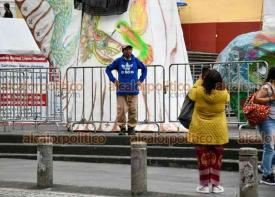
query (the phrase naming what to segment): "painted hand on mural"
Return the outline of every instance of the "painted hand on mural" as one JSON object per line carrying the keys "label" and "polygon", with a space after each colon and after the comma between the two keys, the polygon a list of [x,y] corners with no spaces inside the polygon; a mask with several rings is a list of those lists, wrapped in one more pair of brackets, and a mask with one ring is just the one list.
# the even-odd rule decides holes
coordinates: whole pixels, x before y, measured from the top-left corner
{"label": "painted hand on mural", "polygon": [[33,35],[39,47],[44,55],[49,58],[50,62],[56,67],[61,67],[65,66],[70,62],[74,55],[77,49],[78,43],[79,35],[66,35],[69,24],[70,25],[72,18],[72,13],[74,8],[73,1],[59,0],[60,1],[52,0],[16,0],[16,4],[17,4]]}

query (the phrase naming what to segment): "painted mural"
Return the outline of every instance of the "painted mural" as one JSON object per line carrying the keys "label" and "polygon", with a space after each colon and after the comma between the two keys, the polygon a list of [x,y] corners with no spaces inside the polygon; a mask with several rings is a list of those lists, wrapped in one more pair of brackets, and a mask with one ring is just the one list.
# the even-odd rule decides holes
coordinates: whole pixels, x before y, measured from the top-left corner
{"label": "painted mural", "polygon": [[78,48],[80,28],[81,14],[74,10],[74,6],[73,1],[67,0],[16,0],[16,4],[17,4],[31,31],[39,47],[44,55],[50,60],[51,64],[55,66],[60,68],[65,67],[74,63],[72,63]]}
{"label": "painted mural", "polygon": [[[217,60],[218,62],[243,61],[265,61],[269,64],[269,68],[275,66],[275,32],[268,32],[260,31],[258,32],[253,32],[241,35],[237,37],[232,41],[228,45],[219,55]],[[215,68],[224,76],[225,83],[229,84],[237,80],[240,75],[240,82],[245,88],[238,94],[235,92],[231,92],[231,100],[230,102],[231,106],[236,113],[240,112],[240,119],[243,123],[245,120],[241,109],[237,109],[238,98],[240,99],[240,103],[243,103],[247,96],[247,92],[254,91],[257,87],[263,83],[266,77],[268,70],[267,66],[264,64],[244,64],[246,63],[240,65],[240,69],[239,71],[236,64],[232,64],[229,69],[222,65]]]}
{"label": "painted mural", "polygon": [[[63,81],[76,84],[80,87],[78,92],[74,92],[69,89],[68,96],[68,103],[64,102],[64,116],[68,115],[68,119],[74,121],[92,121],[105,122],[96,125],[96,129],[112,130],[116,130],[116,124],[110,124],[116,119],[116,107],[115,90],[105,74],[104,69],[99,69],[92,71],[87,69],[85,72],[69,73],[65,80],[65,70],[73,66],[84,67],[88,67],[95,66],[104,68],[115,59],[122,55],[121,50],[122,46],[129,44],[133,46],[133,54],[148,65],[157,65],[157,67],[148,69],[148,78],[144,89],[149,89],[149,91],[142,91],[139,97],[139,121],[149,123],[143,124],[136,130],[155,130],[154,121],[162,122],[160,130],[169,130],[178,131],[178,125],[168,123],[168,96],[167,92],[168,80],[168,72],[170,64],[175,63],[187,63],[188,61],[180,20],[177,7],[177,0],[130,0],[128,11],[121,15],[103,16],[92,16],[84,13],[82,18],[81,12],[73,8],[73,1],[69,0],[15,0],[20,9],[33,35],[41,50],[55,67],[61,68],[63,76]],[[192,84],[191,72],[188,68],[186,75],[180,75],[181,80],[187,76],[187,82]],[[83,126],[78,125],[76,129],[95,129],[89,124]],[[172,105],[172,111],[175,111],[176,105]],[[177,101],[176,97],[173,97],[172,102]],[[172,75],[178,74],[173,71]]]}
{"label": "painted mural", "polygon": [[[141,0],[139,1],[134,1],[130,4],[129,13],[128,11],[129,18],[129,22],[126,21],[126,19],[120,19],[115,23],[114,30],[111,35],[98,28],[100,21],[100,17],[96,16],[92,17],[88,15],[84,15],[83,24],[82,28],[83,34],[81,38],[82,56],[82,62],[87,61],[93,54],[99,62],[105,65],[111,63],[114,59],[121,51],[121,47],[125,44],[129,44],[133,46],[133,48],[137,50],[139,54],[138,58],[146,64],[151,64],[153,60],[153,47],[144,40],[143,35],[147,30],[148,26],[148,15],[146,7],[147,3],[147,0]],[[115,32],[119,33],[122,39],[120,42],[113,39],[112,36]],[[103,16],[101,20],[105,20]]]}
{"label": "painted mural", "polygon": [[[109,16],[91,16],[84,14],[82,26],[80,58],[82,66],[105,66],[109,64],[116,58],[122,55],[121,50],[121,46],[129,44],[133,46],[133,54],[148,65],[162,65],[164,68],[164,74],[160,68],[154,77],[153,69],[148,68],[148,76],[146,88],[151,89],[145,93],[143,90],[139,97],[139,117],[139,121],[148,123],[156,121],[165,121],[166,123],[160,124],[160,131],[170,130],[177,131],[179,126],[175,124],[168,124],[168,110],[162,106],[168,107],[168,95],[166,94],[163,99],[164,90],[168,83],[168,81],[162,81],[165,73],[167,79],[169,65],[173,63],[186,63],[188,60],[179,17],[177,7],[177,1],[155,0],[131,0],[129,4],[128,11],[121,15]],[[82,97],[76,99],[77,106],[72,104],[68,106],[73,113],[77,109],[81,111],[81,115],[76,119],[81,119],[84,117],[86,121],[89,121],[97,119],[102,121],[115,120],[116,112],[116,102],[113,98],[110,103],[109,97],[115,98],[115,89],[111,88],[107,77],[103,71],[98,71],[94,73],[93,80],[96,82],[91,85],[91,89],[96,90],[96,94],[85,96],[85,103],[91,103],[90,110],[82,106],[80,101]],[[142,124],[137,127],[137,130],[156,130],[155,124]],[[105,124],[99,124],[98,129],[109,130],[116,130],[115,125]],[[154,91],[153,87],[155,82],[158,87],[160,87],[158,91]],[[82,81],[82,74],[77,74],[77,80]],[[189,82],[192,84],[190,71],[188,69]],[[104,84],[101,91],[100,89],[102,80]],[[102,109],[97,109],[97,106],[102,106]],[[84,84],[91,84],[89,81]],[[71,98],[72,103],[76,102]],[[179,77],[184,78],[183,74]],[[72,115],[72,119],[76,118]],[[176,101],[176,98],[171,99]],[[109,112],[112,108],[112,113]],[[87,75],[85,79],[87,82]]]}

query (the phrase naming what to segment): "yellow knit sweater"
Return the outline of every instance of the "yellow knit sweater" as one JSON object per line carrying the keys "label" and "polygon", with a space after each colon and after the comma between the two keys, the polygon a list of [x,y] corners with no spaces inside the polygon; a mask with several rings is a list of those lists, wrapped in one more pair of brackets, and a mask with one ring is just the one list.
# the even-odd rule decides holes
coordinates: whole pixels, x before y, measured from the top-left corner
{"label": "yellow knit sweater", "polygon": [[198,80],[194,85],[188,94],[189,98],[195,102],[194,110],[191,121],[189,129],[188,138],[188,142],[195,144],[214,145],[220,145],[228,143],[229,139],[228,138],[228,133],[227,122],[225,112],[225,104],[229,101],[230,97],[227,90],[212,90],[211,94],[206,94],[204,89],[202,85],[202,80]]}

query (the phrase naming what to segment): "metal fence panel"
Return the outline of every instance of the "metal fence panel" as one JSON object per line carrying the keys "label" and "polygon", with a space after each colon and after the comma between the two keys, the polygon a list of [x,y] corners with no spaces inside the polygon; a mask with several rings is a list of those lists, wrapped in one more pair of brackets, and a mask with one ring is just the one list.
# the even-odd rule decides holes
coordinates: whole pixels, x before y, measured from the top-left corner
{"label": "metal fence panel", "polygon": [[[229,124],[246,124],[246,121],[244,117],[242,112],[242,108],[243,102],[248,95],[258,89],[263,82],[266,76],[268,69],[268,64],[264,61],[243,61],[239,62],[224,62],[202,63],[197,63],[175,64],[170,65],[169,70],[169,122],[178,122],[177,118],[180,112],[182,104],[185,98],[193,84],[188,84],[187,82],[188,78],[185,77],[181,78],[177,76],[179,75],[183,75],[187,72],[187,68],[191,70],[192,77],[194,81],[198,79],[202,69],[204,67],[214,68],[220,72],[227,88],[230,93],[231,99],[230,103],[226,107],[226,113]],[[176,102],[172,101],[173,94],[176,98]],[[174,72],[178,73],[176,76]]]}
{"label": "metal fence panel", "polygon": [[49,68],[10,68],[6,69],[2,68],[0,70],[0,122],[58,122],[62,121],[62,104],[61,100],[62,92],[59,81],[61,76],[59,69]]}
{"label": "metal fence panel", "polygon": [[[113,83],[110,82],[105,72],[106,67],[96,66],[91,67],[71,67],[67,69],[66,74],[66,119],[68,124],[89,124],[93,125],[95,130],[95,124],[99,122],[98,130],[101,130],[101,124],[116,123],[116,89]],[[163,123],[165,120],[165,100],[164,96],[165,90],[165,80],[164,67],[160,65],[151,65],[147,67],[147,78],[144,82],[142,87],[140,87],[140,93],[138,97],[138,124],[152,124]]]}

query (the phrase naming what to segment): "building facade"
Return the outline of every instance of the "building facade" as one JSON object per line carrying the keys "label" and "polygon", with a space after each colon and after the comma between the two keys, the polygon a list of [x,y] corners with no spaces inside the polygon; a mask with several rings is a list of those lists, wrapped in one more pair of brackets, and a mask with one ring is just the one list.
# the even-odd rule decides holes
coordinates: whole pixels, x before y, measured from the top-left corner
{"label": "building facade", "polygon": [[185,0],[188,6],[181,7],[179,8],[186,46],[188,51],[197,51],[214,53],[218,53],[234,38],[238,35],[249,32],[261,30],[262,28],[263,6],[264,0],[190,0]]}

